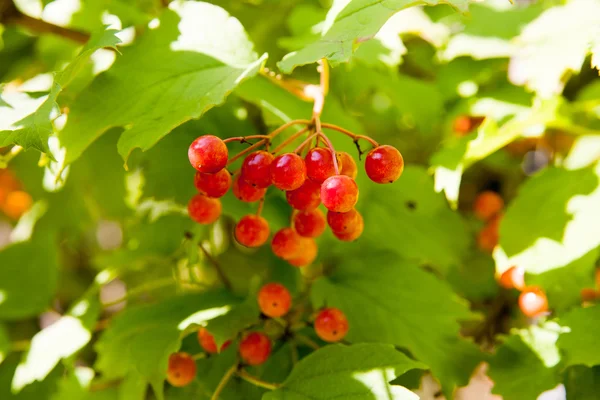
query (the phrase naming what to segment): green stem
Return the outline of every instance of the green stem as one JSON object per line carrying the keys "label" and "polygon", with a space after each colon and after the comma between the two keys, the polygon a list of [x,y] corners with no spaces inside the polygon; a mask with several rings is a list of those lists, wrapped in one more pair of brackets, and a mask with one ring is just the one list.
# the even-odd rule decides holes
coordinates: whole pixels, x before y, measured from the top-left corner
{"label": "green stem", "polygon": [[225,374],[219,383],[213,394],[211,398],[211,400],[218,400],[219,397],[221,393],[231,378],[235,373],[238,367],[237,363],[231,367]]}
{"label": "green stem", "polygon": [[281,386],[278,384],[267,382],[260,379],[249,374],[244,370],[243,369],[238,371],[238,376],[242,379],[256,386],[270,390],[275,390]]}

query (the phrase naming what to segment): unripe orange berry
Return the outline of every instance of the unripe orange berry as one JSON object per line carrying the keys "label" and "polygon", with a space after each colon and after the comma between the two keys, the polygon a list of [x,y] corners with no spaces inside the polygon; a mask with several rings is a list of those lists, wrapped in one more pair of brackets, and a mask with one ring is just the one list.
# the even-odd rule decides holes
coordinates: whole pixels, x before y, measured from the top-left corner
{"label": "unripe orange berry", "polygon": [[475,200],[473,207],[473,210],[477,218],[484,221],[488,221],[489,220],[496,215],[501,212],[504,207],[504,202],[502,198],[495,192],[491,191],[485,191],[480,193]]}
{"label": "unripe orange berry", "polygon": [[317,316],[314,323],[315,331],[321,339],[327,342],[337,342],[343,339],[348,332],[349,326],[346,316],[342,311],[336,308],[330,307],[331,308],[326,308],[320,311]]}
{"label": "unripe orange berry", "polygon": [[291,307],[292,299],[290,294],[286,287],[278,283],[268,283],[261,288],[258,294],[258,302],[261,312],[268,317],[275,318],[281,317],[287,313]]}
{"label": "unripe orange berry", "polygon": [[31,208],[33,201],[30,195],[26,192],[17,190],[18,191],[12,191],[7,194],[3,204],[1,206],[2,210],[7,217],[14,219],[18,219],[27,211]]}
{"label": "unripe orange berry", "polygon": [[196,374],[196,365],[194,359],[189,354],[182,352],[170,354],[167,373],[167,380],[172,386],[179,387],[185,386],[192,382]]}

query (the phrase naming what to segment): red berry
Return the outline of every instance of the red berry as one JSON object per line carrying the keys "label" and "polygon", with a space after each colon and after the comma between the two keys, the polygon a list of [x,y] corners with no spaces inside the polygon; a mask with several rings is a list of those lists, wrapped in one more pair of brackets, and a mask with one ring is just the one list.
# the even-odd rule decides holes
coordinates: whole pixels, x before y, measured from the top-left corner
{"label": "red berry", "polygon": [[355,209],[351,209],[350,211],[341,213],[341,212],[328,211],[327,216],[327,222],[332,231],[338,233],[342,234],[347,233],[354,230],[356,225],[359,223],[359,212]]}
{"label": "red berry", "polygon": [[265,315],[272,318],[277,318],[286,314],[291,307],[292,299],[290,294],[286,287],[278,283],[268,283],[261,288],[258,294],[258,301],[261,312]]}
{"label": "red berry", "polygon": [[321,200],[326,208],[332,211],[339,212],[348,212],[354,207],[358,200],[359,194],[358,186],[352,178],[341,175],[337,175],[329,178],[321,185]]}
{"label": "red berry", "polygon": [[251,332],[244,337],[240,343],[239,348],[239,352],[240,356],[245,363],[249,365],[258,365],[264,363],[268,358],[271,352],[271,341],[265,334],[258,332]]}
{"label": "red berry", "polygon": [[294,190],[286,192],[286,198],[288,203],[294,208],[298,210],[309,210],[318,207],[321,201],[320,196],[321,185],[307,179],[300,187]]}
{"label": "red berry", "polygon": [[374,182],[382,184],[387,183],[391,183],[397,180],[403,172],[404,167],[404,163],[402,155],[395,147],[387,145],[382,145],[371,150],[368,154],[365,161],[365,169],[368,176]]}
{"label": "red berry", "polygon": [[235,237],[239,243],[247,247],[258,247],[264,244],[268,240],[270,232],[268,222],[262,217],[254,215],[246,215],[240,219],[235,228]]}
{"label": "red berry", "polygon": [[225,143],[218,137],[211,135],[203,135],[196,139],[190,146],[188,150],[188,155],[191,165],[200,172],[209,173],[215,173],[223,169],[227,165],[228,157],[228,150]]}
{"label": "red berry", "polygon": [[482,250],[486,252],[492,253],[499,240],[499,226],[502,216],[503,215],[499,214],[490,220],[489,220],[486,225],[479,233],[477,237],[477,241],[478,247]]}
{"label": "red berry", "polygon": [[306,211],[300,211],[295,214],[293,220],[295,230],[300,236],[314,238],[320,236],[324,232],[326,225],[326,220],[322,211],[317,208],[317,209]]}
{"label": "red berry", "polygon": [[210,224],[216,221],[219,217],[222,210],[222,206],[220,200],[218,199],[208,197],[202,194],[197,194],[188,202],[188,213],[193,220],[201,224]]}
{"label": "red berry", "polygon": [[540,288],[536,287],[532,287],[524,290],[520,295],[518,300],[519,306],[521,310],[526,316],[531,317],[535,317],[545,313],[548,309],[548,303],[547,298],[545,294]]}
{"label": "red berry", "polygon": [[266,192],[266,188],[258,188],[254,187],[246,182],[238,174],[233,177],[233,192],[235,197],[244,202],[254,202],[258,201],[263,198]]}
{"label": "red berry", "polygon": [[271,153],[264,151],[256,151],[247,156],[244,161],[241,168],[241,178],[245,181],[253,186],[260,188],[267,188],[271,183],[270,167],[274,157]]}
{"label": "red berry", "polygon": [[194,183],[199,192],[209,197],[219,198],[225,195],[231,186],[231,178],[230,173],[225,169],[223,169],[214,174],[205,173],[197,171],[194,179]]}
{"label": "red berry", "polygon": [[362,215],[359,213],[357,213],[357,217],[355,223],[349,227],[349,229],[345,232],[337,232],[333,231],[334,235],[340,240],[349,242],[358,239],[361,235],[364,229],[364,221]]}
{"label": "red berry", "polygon": [[354,160],[351,155],[346,152],[338,152],[338,160],[341,165],[340,170],[340,174],[347,176],[353,179],[355,179],[357,175],[358,171],[357,166]]}
{"label": "red berry", "polygon": [[[209,332],[203,326],[198,332],[198,340],[201,347],[208,353],[214,354],[218,352],[216,342],[213,335]],[[231,343],[231,340],[228,340],[222,344],[220,351],[224,351]]]}
{"label": "red berry", "polygon": [[323,183],[328,178],[335,175],[335,168],[331,151],[324,148],[312,148],[307,154],[305,158],[307,176],[316,183]]}
{"label": "red berry", "polygon": [[291,228],[287,227],[282,229],[274,234],[271,245],[273,253],[278,257],[287,260],[296,257],[300,252],[302,248],[302,237]]}
{"label": "red berry", "polygon": [[290,265],[297,267],[301,267],[309,265],[313,263],[316,258],[318,252],[318,248],[316,242],[311,238],[307,238],[301,237],[301,250],[296,257],[287,260]]}
{"label": "red berry", "polygon": [[524,275],[524,269],[513,266],[506,270],[502,273],[499,280],[499,284],[503,287],[507,289],[516,289],[521,290],[525,288]]}
{"label": "red berry", "polygon": [[182,352],[170,354],[168,363],[167,380],[172,386],[179,387],[185,386],[192,382],[196,374],[196,365],[194,359],[189,354]]}
{"label": "red berry", "polygon": [[306,166],[301,157],[294,153],[287,153],[276,157],[271,164],[271,181],[278,189],[289,191],[299,188],[303,184],[306,179]]}
{"label": "red berry", "polygon": [[464,134],[468,133],[472,130],[473,126],[472,122],[470,117],[466,115],[461,115],[457,117],[456,118],[453,123],[453,130],[458,133],[460,134]]}
{"label": "red berry", "polygon": [[491,191],[484,191],[477,196],[474,202],[473,209],[476,217],[483,221],[487,221],[499,213],[504,207],[504,202],[502,198],[495,192]]}
{"label": "red berry", "polygon": [[347,319],[344,313],[339,309],[331,307],[332,308],[326,308],[320,311],[317,316],[314,323],[315,331],[321,339],[327,342],[338,342],[344,338],[348,331],[349,327]]}
{"label": "red berry", "polygon": [[592,288],[583,288],[585,289],[581,289],[580,295],[583,302],[593,302],[597,300],[600,296],[600,294],[596,289]]}

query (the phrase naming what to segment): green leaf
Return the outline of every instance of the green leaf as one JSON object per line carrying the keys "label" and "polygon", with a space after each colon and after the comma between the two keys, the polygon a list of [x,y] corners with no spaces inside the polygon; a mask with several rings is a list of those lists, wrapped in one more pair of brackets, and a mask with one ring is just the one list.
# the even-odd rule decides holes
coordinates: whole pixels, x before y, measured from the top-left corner
{"label": "green leaf", "polygon": [[209,292],[204,294],[180,296],[155,304],[128,309],[113,319],[110,326],[103,334],[95,346],[98,353],[98,358],[95,367],[108,379],[124,378],[131,373],[139,374],[156,388],[162,386],[166,373],[169,355],[180,348],[180,333],[191,323],[201,323],[225,312],[229,309],[229,305],[234,301],[231,296],[224,292]]}
{"label": "green leaf", "polygon": [[59,362],[60,360],[71,356],[83,348],[91,339],[94,326],[100,313],[100,305],[97,287],[92,287],[88,294],[73,306],[69,313],[50,326],[37,333],[32,339],[30,348],[17,368],[11,385],[14,392],[19,392],[26,386],[36,381],[43,381]]}
{"label": "green leaf", "polygon": [[418,400],[418,396],[402,386],[391,386],[388,382],[408,371],[415,368],[424,369],[428,368],[423,364],[412,360],[389,345],[377,344],[357,344],[352,346],[334,345],[327,346],[313,353],[298,363],[289,376],[280,388],[263,396],[264,400],[291,399],[296,400],[344,398],[350,398],[358,400],[390,399],[403,400]]}
{"label": "green leaf", "polygon": [[334,65],[349,60],[357,43],[371,38],[377,33],[387,20],[397,12],[408,7],[421,4],[428,5],[449,4],[463,11],[467,9],[469,0],[451,0],[445,1],[429,0],[414,2],[406,0],[371,1],[367,0],[336,0],[332,6],[325,20],[322,37],[317,41],[296,52],[289,53],[277,64],[284,73],[290,73],[295,67],[315,62],[325,57]]}
{"label": "green leaf", "polygon": [[14,400],[50,400],[57,387],[57,381],[63,373],[64,369],[58,367],[54,369],[46,379],[42,382],[36,382],[26,387],[20,392],[15,394],[11,392],[11,382],[18,364],[19,357],[16,353],[8,357],[0,366],[0,398]]}
{"label": "green leaf", "polygon": [[566,394],[568,399],[585,400],[595,400],[600,392],[600,367],[589,368],[582,366],[574,366],[567,369],[565,373],[565,383]]}
{"label": "green leaf", "polygon": [[20,319],[34,316],[47,309],[54,295],[57,284],[58,265],[56,244],[53,239],[53,235],[40,233],[35,235],[32,241],[13,244],[0,251],[0,299],[0,320],[9,320]]}
{"label": "green leaf", "polygon": [[[364,215],[365,226],[364,234],[359,240],[365,243],[375,244],[392,249],[404,258],[411,259],[423,264],[428,264],[445,274],[451,266],[460,264],[467,253],[471,240],[469,233],[459,215],[451,211],[442,195],[434,192],[432,179],[423,168],[408,165],[399,180],[391,185],[378,185],[372,188],[367,197],[359,199],[359,209]],[[402,227],[398,227],[398,221],[402,221]],[[360,204],[369,206],[361,208]]]}
{"label": "green leaf", "polygon": [[558,339],[558,345],[565,355],[565,362],[567,366],[581,364],[590,367],[600,364],[600,351],[598,351],[596,333],[600,327],[600,304],[595,306],[583,308],[577,308],[560,318],[560,323],[568,330]]}
{"label": "green leaf", "polygon": [[157,28],[148,30],[134,45],[123,50],[123,54],[108,71],[100,75],[80,95],[71,106],[67,124],[59,136],[62,144],[67,149],[66,162],[70,163],[77,159],[86,148],[109,128],[117,126],[126,127],[118,143],[119,152],[125,160],[136,147],[146,151],[173,129],[187,120],[200,117],[206,110],[222,102],[227,94],[242,80],[257,73],[264,59],[258,59],[247,36],[239,22],[219,7],[207,3],[189,1],[172,3],[169,9],[164,10]]}
{"label": "green leaf", "polygon": [[11,349],[11,345],[10,338],[6,329],[5,325],[1,324],[0,325],[0,364],[5,360]]}
{"label": "green leaf", "polygon": [[250,296],[246,302],[234,307],[227,313],[210,320],[206,325],[206,329],[213,335],[218,348],[226,341],[234,339],[239,332],[254,324],[258,323],[260,314],[255,296]]}
{"label": "green leaf", "polygon": [[562,328],[555,323],[548,323],[541,327],[533,326],[528,329],[514,331],[497,350],[495,355],[490,358],[489,362],[490,366],[488,374],[494,382],[493,393],[500,394],[506,399],[523,400],[535,399],[540,393],[553,388],[560,382],[560,370],[559,366],[560,356],[555,344]]}
{"label": "green leaf", "polygon": [[326,305],[340,308],[347,316],[350,328],[347,337],[350,342],[376,342],[393,344],[407,349],[418,359],[430,366],[433,373],[441,382],[448,393],[457,385],[465,385],[480,357],[472,344],[459,339],[459,320],[466,320],[472,317],[467,307],[452,291],[448,285],[411,263],[402,260],[397,254],[373,248],[369,253],[365,251],[335,256],[330,260],[324,260],[324,265],[330,265],[334,272],[330,277],[319,279],[314,283],[311,296],[315,309]]}

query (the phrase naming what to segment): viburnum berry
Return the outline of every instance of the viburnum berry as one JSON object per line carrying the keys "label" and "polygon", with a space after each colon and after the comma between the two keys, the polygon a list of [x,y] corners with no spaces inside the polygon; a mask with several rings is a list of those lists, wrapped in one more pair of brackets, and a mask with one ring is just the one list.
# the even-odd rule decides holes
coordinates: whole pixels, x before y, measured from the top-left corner
{"label": "viburnum berry", "polygon": [[248,155],[244,160],[241,169],[241,178],[245,181],[253,186],[260,188],[267,188],[271,183],[271,164],[275,157],[270,153],[266,151],[257,151]]}
{"label": "viburnum berry", "polygon": [[222,207],[220,200],[218,199],[208,197],[202,194],[197,194],[188,202],[188,211],[191,218],[195,221],[201,224],[209,224],[215,222],[219,217],[221,215]]}
{"label": "viburnum berry", "polygon": [[388,145],[381,145],[371,150],[367,155],[365,162],[365,170],[369,178],[374,182],[382,184],[395,182],[401,175],[404,168],[404,161],[402,155],[395,147]]}
{"label": "viburnum berry", "polygon": [[490,253],[493,251],[499,240],[499,225],[501,221],[502,215],[498,213],[498,215],[489,220],[485,227],[480,231],[477,237],[477,243],[479,248],[484,251]]}
{"label": "viburnum berry", "polygon": [[271,341],[265,334],[258,332],[250,332],[241,341],[239,347],[239,353],[242,360],[249,365],[258,365],[263,363],[268,359],[271,352]]}
{"label": "viburnum berry", "polygon": [[208,353],[214,354],[220,351],[221,352],[223,351],[232,343],[231,340],[228,340],[222,344],[220,350],[217,349],[216,342],[213,335],[205,328],[201,327],[198,332],[198,341],[201,347]]}
{"label": "viburnum berry", "polygon": [[342,311],[333,307],[327,308],[320,311],[315,319],[314,326],[316,334],[323,340],[327,342],[337,342],[343,339],[348,332],[349,326],[346,316]]}
{"label": "viburnum berry", "polygon": [[352,156],[346,152],[337,152],[338,156],[339,164],[341,165],[340,170],[340,175],[344,175],[354,179],[357,177],[358,169],[356,163]]}
{"label": "viburnum berry", "polygon": [[545,294],[540,288],[536,287],[531,287],[522,291],[520,295],[518,300],[519,306],[521,310],[526,316],[531,317],[536,317],[541,315],[548,311],[548,303],[547,298]]}
{"label": "viburnum berry", "polygon": [[199,192],[209,197],[219,198],[225,195],[229,189],[232,181],[230,173],[225,168],[216,173],[212,174],[197,171],[194,179],[194,183]]}
{"label": "viburnum berry", "polygon": [[309,179],[306,179],[304,183],[297,189],[286,192],[286,198],[289,205],[298,210],[310,210],[318,207],[321,202],[320,195],[321,185],[316,183]]}
{"label": "viburnum berry", "polygon": [[331,151],[329,149],[321,148],[312,148],[307,154],[305,158],[306,168],[308,178],[317,183],[321,184],[328,178],[335,175],[335,168]]}
{"label": "viburnum berry", "polygon": [[240,219],[235,228],[235,239],[241,244],[247,247],[258,247],[264,244],[268,240],[270,232],[267,220],[262,217],[254,215],[246,215]]}
{"label": "viburnum berry", "polygon": [[524,275],[524,269],[513,266],[506,270],[502,273],[499,279],[499,284],[503,287],[507,289],[516,289],[521,290],[525,288]]}
{"label": "viburnum berry", "polygon": [[271,180],[274,186],[282,190],[290,191],[299,188],[303,184],[306,179],[306,166],[303,159],[295,153],[287,153],[276,157],[271,164]]}
{"label": "viburnum berry", "polygon": [[473,126],[472,122],[470,117],[466,115],[461,115],[457,117],[456,117],[453,123],[453,130],[458,133],[463,134],[469,133],[472,130]]}
{"label": "viburnum berry", "polygon": [[189,354],[182,352],[170,354],[168,363],[167,376],[167,380],[172,386],[179,387],[185,386],[192,382],[196,374],[196,365],[194,359]]}
{"label": "viburnum berry", "polygon": [[318,252],[318,247],[316,243],[313,238],[307,238],[301,237],[301,251],[294,257],[287,260],[290,265],[297,267],[301,267],[309,265],[313,263],[317,256]]}
{"label": "viburnum berry", "polygon": [[268,283],[261,288],[258,294],[258,302],[261,312],[268,317],[275,318],[281,317],[287,313],[291,307],[292,299],[291,295],[287,288],[281,284],[277,283]]}
{"label": "viburnum berry", "polygon": [[349,227],[349,229],[344,232],[339,232],[333,231],[333,233],[339,240],[349,242],[356,240],[360,237],[364,229],[364,221],[362,215],[358,212],[355,223]]}
{"label": "viburnum berry", "polygon": [[218,137],[211,135],[203,135],[193,141],[188,150],[188,155],[191,165],[198,171],[206,173],[215,173],[223,169],[227,165],[228,157],[228,150],[226,144]]}
{"label": "viburnum berry", "polygon": [[19,190],[8,192],[5,198],[3,203],[0,207],[6,216],[15,220],[20,218],[24,213],[30,209],[33,203],[32,197],[26,192]]}
{"label": "viburnum berry", "polygon": [[580,293],[582,301],[585,302],[592,302],[597,300],[600,298],[600,294],[596,289],[592,288],[583,288],[585,289],[581,289]]}
{"label": "viburnum berry", "polygon": [[502,198],[495,192],[491,191],[484,191],[477,196],[474,203],[473,208],[474,213],[479,220],[487,221],[496,215],[501,212],[504,207],[504,202]]}
{"label": "viburnum berry", "polygon": [[358,211],[354,208],[347,212],[340,212],[328,211],[327,216],[327,222],[332,231],[338,233],[342,234],[354,231],[356,226],[359,222],[360,215]]}
{"label": "viburnum berry", "polygon": [[358,186],[352,178],[342,175],[335,175],[325,180],[321,187],[321,200],[324,206],[331,211],[340,212],[348,212],[354,207],[358,200],[359,194]]}
{"label": "viburnum berry", "polygon": [[263,198],[266,192],[266,188],[258,188],[254,187],[246,182],[241,178],[239,174],[236,174],[233,179],[233,193],[235,197],[244,202],[254,202],[258,201]]}
{"label": "viburnum berry", "polygon": [[314,238],[320,236],[324,231],[326,227],[326,220],[322,211],[317,208],[312,210],[300,211],[295,214],[293,220],[295,230],[300,236]]}
{"label": "viburnum berry", "polygon": [[302,237],[295,231],[292,228],[286,227],[275,233],[272,240],[271,245],[273,253],[278,257],[287,260],[297,257],[302,249]]}

